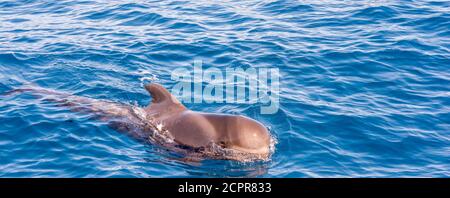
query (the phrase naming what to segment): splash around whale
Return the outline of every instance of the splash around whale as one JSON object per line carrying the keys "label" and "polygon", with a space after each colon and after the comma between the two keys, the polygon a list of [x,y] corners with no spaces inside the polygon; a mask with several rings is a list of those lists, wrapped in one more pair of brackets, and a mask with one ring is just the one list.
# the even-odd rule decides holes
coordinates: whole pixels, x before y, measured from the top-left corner
{"label": "splash around whale", "polygon": [[94,118],[105,122],[112,128],[120,132],[126,133],[136,139],[161,146],[184,155],[185,159],[199,161],[203,159],[215,159],[234,160],[243,162],[256,161],[267,161],[274,152],[275,139],[264,125],[253,119],[244,116],[223,114],[204,113],[189,110],[181,103],[166,89],[161,85],[154,83],[143,86],[152,96],[152,102],[146,107],[125,104],[73,95],[32,85],[26,85],[21,88],[7,92],[6,95],[18,93],[29,93],[41,100],[49,101],[61,107],[68,108],[73,111],[89,114]]}

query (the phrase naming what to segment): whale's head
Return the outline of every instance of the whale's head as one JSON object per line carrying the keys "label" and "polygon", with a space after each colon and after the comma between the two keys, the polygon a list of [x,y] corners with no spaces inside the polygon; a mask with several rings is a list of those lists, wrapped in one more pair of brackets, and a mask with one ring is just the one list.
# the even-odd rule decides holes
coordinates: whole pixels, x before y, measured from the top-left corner
{"label": "whale's head", "polygon": [[230,124],[227,128],[231,129],[227,135],[229,143],[229,147],[236,150],[243,152],[267,157],[271,153],[271,149],[272,137],[270,133],[266,127],[262,124],[257,121],[247,117],[243,116],[233,116],[233,122],[229,122]]}

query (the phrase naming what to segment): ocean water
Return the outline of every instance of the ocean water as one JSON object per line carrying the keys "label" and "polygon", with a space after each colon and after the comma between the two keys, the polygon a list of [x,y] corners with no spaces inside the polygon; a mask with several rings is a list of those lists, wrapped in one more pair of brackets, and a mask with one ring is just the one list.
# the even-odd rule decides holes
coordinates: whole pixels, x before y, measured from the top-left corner
{"label": "ocean water", "polygon": [[270,161],[244,163],[220,160],[206,160],[199,162],[186,162],[177,154],[151,144],[144,144],[114,130],[102,123],[83,115],[24,94],[0,97],[0,177],[450,177],[450,2],[443,0],[388,0],[351,1],[343,0],[306,1],[301,0],[223,1],[129,1],[86,0],[82,1],[63,0],[59,1],[30,0],[0,1],[0,92],[5,92],[29,83],[82,96],[144,106],[152,99],[142,87],[142,79],[151,77],[170,89],[175,83],[171,79],[171,72],[176,68],[190,66],[197,59],[202,60],[204,67],[217,67],[223,69],[231,67],[257,68],[274,67],[280,70],[280,108],[276,114],[262,115],[259,111],[261,104],[208,103],[184,103],[187,107],[199,111],[245,115],[260,121],[270,128],[278,142]]}

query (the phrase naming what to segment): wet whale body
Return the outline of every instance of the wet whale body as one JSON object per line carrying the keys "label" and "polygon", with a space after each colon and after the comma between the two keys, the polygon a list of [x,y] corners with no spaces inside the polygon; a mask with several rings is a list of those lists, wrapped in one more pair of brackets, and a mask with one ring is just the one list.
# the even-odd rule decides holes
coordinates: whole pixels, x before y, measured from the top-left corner
{"label": "wet whale body", "polygon": [[141,107],[79,96],[35,86],[29,86],[11,91],[7,94],[27,92],[43,100],[51,101],[59,106],[68,108],[74,111],[89,114],[94,118],[103,121],[116,130],[127,134],[137,139],[147,141],[184,154],[190,158],[201,159],[207,158],[243,161],[268,160],[272,152],[274,141],[266,127],[257,121],[244,116],[198,112],[189,110],[174,97],[169,91],[159,84],[152,83],[145,85],[145,89],[150,93],[153,101],[146,107]]}

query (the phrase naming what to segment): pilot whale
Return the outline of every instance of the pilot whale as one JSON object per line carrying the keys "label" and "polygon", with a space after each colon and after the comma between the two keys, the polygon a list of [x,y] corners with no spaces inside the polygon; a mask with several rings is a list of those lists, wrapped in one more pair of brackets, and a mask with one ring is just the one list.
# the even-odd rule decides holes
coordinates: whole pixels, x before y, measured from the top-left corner
{"label": "pilot whale", "polygon": [[92,114],[94,118],[107,122],[112,128],[130,135],[138,139],[152,141],[177,151],[182,151],[187,154],[203,158],[225,159],[242,161],[257,160],[267,160],[272,151],[273,140],[267,128],[258,121],[241,115],[234,115],[198,112],[189,110],[172,95],[169,91],[159,84],[153,83],[143,86],[153,98],[148,106],[142,107],[131,105],[79,96],[35,86],[29,86],[11,91],[7,94],[19,92],[29,92],[41,99],[52,102],[60,106],[67,107],[73,111]]}

